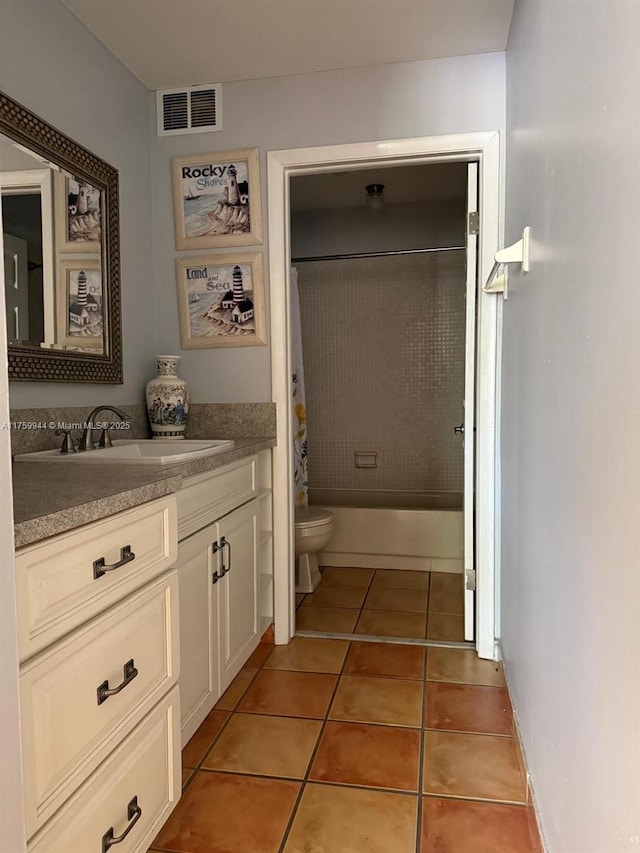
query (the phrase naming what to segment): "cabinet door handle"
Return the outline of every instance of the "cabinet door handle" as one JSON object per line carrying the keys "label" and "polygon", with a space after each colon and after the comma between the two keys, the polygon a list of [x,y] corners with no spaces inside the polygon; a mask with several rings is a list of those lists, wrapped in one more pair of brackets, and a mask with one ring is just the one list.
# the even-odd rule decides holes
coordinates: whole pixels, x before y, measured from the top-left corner
{"label": "cabinet door handle", "polygon": [[94,561],[93,564],[93,575],[94,579],[98,579],[108,572],[113,571],[133,561],[136,556],[134,552],[132,552],[130,545],[121,547],[120,560],[113,564],[107,565],[104,557]]}
{"label": "cabinet door handle", "polygon": [[231,544],[222,536],[221,542],[222,548],[227,547],[228,549],[228,564],[226,568],[223,562],[223,574],[230,572],[232,567],[231,558]]}
{"label": "cabinet door handle", "polygon": [[[212,585],[214,585],[224,576],[224,572],[215,570],[212,574]],[[212,554],[214,555],[223,549],[223,545],[220,545],[217,540],[212,543]]]}
{"label": "cabinet door handle", "polygon": [[[231,544],[222,536],[219,543],[216,540],[212,545],[212,553],[215,554],[222,550],[222,554],[220,570],[212,573],[212,584],[216,584],[221,579],[231,570]],[[228,546],[229,552],[229,556],[228,565],[225,565],[224,558],[224,548]]]}
{"label": "cabinet door handle", "polygon": [[124,668],[124,679],[118,686],[110,689],[108,679],[97,687],[97,702],[99,706],[110,697],[120,692],[139,674],[134,665],[134,658],[125,663]]}
{"label": "cabinet door handle", "polygon": [[119,836],[115,836],[113,827],[109,828],[102,838],[102,849],[101,853],[106,853],[111,846],[122,843],[128,835],[142,815],[142,809],[138,806],[137,795],[129,803],[127,809],[127,815],[129,823],[123,833]]}

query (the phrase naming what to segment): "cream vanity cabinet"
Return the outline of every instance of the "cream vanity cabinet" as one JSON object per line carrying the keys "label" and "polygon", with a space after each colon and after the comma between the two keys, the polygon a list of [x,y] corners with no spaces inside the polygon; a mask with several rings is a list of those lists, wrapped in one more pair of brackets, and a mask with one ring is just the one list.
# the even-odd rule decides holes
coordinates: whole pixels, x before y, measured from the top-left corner
{"label": "cream vanity cabinet", "polygon": [[24,782],[29,853],[104,853],[112,847],[120,853],[144,853],[181,795],[178,674],[179,670],[178,581],[174,567],[177,550],[176,496],[168,496],[22,548],[16,554]]}
{"label": "cream vanity cabinet", "polygon": [[271,621],[268,595],[263,594],[271,574],[270,510],[271,500],[271,452],[264,452],[229,465],[217,471],[189,478],[178,494],[179,544],[177,566],[179,579],[181,672],[180,687],[183,745],[188,741],[258,644],[263,626]]}

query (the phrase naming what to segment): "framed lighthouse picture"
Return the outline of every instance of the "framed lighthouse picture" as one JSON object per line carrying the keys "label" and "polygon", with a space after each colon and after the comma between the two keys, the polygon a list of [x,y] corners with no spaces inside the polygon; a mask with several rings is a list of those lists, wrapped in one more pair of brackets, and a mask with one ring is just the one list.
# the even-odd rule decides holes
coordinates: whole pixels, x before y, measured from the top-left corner
{"label": "framed lighthouse picture", "polygon": [[176,249],[183,250],[244,246],[260,244],[262,239],[258,148],[176,157],[172,158],[173,197]]}
{"label": "framed lighthouse picture", "polygon": [[68,348],[96,351],[100,353],[104,351],[104,306],[101,265],[98,258],[83,258],[63,259],[59,260],[59,292],[57,300],[57,343]]}
{"label": "framed lighthouse picture", "polygon": [[262,253],[223,254],[176,258],[177,288],[181,343],[182,349],[253,346],[266,345],[266,327],[264,305],[262,266]]}
{"label": "framed lighthouse picture", "polygon": [[81,179],[59,172],[54,172],[54,184],[56,243],[58,252],[62,254],[71,253],[94,254],[99,257],[102,239],[102,200],[100,191]]}

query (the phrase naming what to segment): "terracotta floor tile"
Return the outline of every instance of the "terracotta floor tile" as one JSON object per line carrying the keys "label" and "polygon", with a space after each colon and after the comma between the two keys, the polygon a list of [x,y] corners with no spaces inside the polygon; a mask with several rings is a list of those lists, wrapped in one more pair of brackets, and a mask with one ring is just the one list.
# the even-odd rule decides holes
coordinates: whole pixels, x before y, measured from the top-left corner
{"label": "terracotta floor tile", "polygon": [[426,705],[425,724],[427,728],[512,736],[513,726],[512,713],[506,688],[481,686],[474,686],[432,682],[428,682],[426,692]]}
{"label": "terracotta floor tile", "polygon": [[263,632],[260,638],[260,644],[269,644],[273,645],[275,643],[274,628],[274,624],[272,621],[266,628]]}
{"label": "terracotta floor tile", "polygon": [[301,800],[283,853],[414,853],[417,815],[417,797],[407,795],[327,785],[307,784]]}
{"label": "terracotta floor tile", "polygon": [[419,727],[421,723],[421,709],[423,685],[420,681],[354,676],[342,676],[329,715],[329,719],[338,720],[375,723],[400,726]]}
{"label": "terracotta floor tile", "polygon": [[464,616],[436,613],[429,613],[427,625],[427,639],[446,641],[464,641]]}
{"label": "terracotta floor tile", "polygon": [[222,710],[214,709],[209,714],[182,750],[182,767],[194,768],[198,767],[220,731],[230,716],[230,712]]}
{"label": "terracotta floor tile", "polygon": [[516,743],[513,738],[474,734],[467,734],[439,731],[426,731],[425,738],[423,793],[522,803],[526,803],[526,779],[520,762]]}
{"label": "terracotta floor tile", "polygon": [[535,829],[531,824],[531,810],[526,807],[464,801],[460,800],[425,797],[423,801],[422,840],[421,853],[490,853],[541,853]]}
{"label": "terracotta floor tile", "polygon": [[289,644],[276,646],[270,658],[265,665],[265,669],[314,672],[340,673],[349,645],[349,641],[341,640],[300,637],[294,637]]}
{"label": "terracotta floor tile", "polygon": [[322,722],[316,720],[235,713],[203,764],[203,768],[259,775],[303,778],[305,774],[322,727]]}
{"label": "terracotta floor tile", "polygon": [[420,743],[420,732],[411,729],[350,723],[328,722],[325,728],[308,778],[320,781],[412,791],[417,791],[419,765]]}
{"label": "terracotta floor tile", "polygon": [[374,610],[363,610],[357,623],[355,633],[377,636],[381,636],[413,638],[425,638],[425,625],[426,619],[425,614]]}
{"label": "terracotta floor tile", "polygon": [[306,595],[303,607],[313,606],[318,607],[353,608],[361,608],[367,592],[366,587],[346,586],[338,586],[324,585],[322,581],[314,593]]}
{"label": "terracotta floor tile", "polygon": [[295,605],[297,606],[299,605],[304,601],[305,595],[304,593],[296,593],[295,596]]}
{"label": "terracotta floor tile", "polygon": [[360,613],[359,609],[319,607],[307,607],[303,604],[296,612],[296,629],[334,633],[352,633]]}
{"label": "terracotta floor tile", "polygon": [[246,668],[259,669],[268,658],[275,648],[274,644],[260,643],[246,662]]}
{"label": "terracotta floor tile", "polygon": [[424,672],[424,663],[425,649],[418,646],[361,642],[352,642],[344,669],[345,674],[413,679],[422,679]]}
{"label": "terracotta floor tile", "polygon": [[530,782],[527,778],[526,764],[516,725],[514,719],[513,732],[513,737],[520,769],[525,780],[525,792],[527,805],[533,805],[532,800],[532,791]]}
{"label": "terracotta floor tile", "polygon": [[362,568],[340,567],[325,567],[322,571],[322,583],[326,586],[334,586],[368,587],[374,575],[374,570]]}
{"label": "terracotta floor tile", "polygon": [[215,709],[228,710],[233,710],[249,685],[257,674],[258,670],[254,669],[243,668],[215,705]]}
{"label": "terracotta floor tile", "polygon": [[374,581],[374,586],[381,588],[412,589],[426,590],[429,588],[430,572],[424,572],[405,570],[376,570]]}
{"label": "terracotta floor tile", "polygon": [[498,662],[480,659],[474,650],[430,648],[427,653],[427,680],[494,686],[503,686],[505,682],[502,667]]}
{"label": "terracotta floor tile", "polygon": [[157,849],[190,853],[277,853],[300,789],[300,783],[282,780],[266,779],[209,772],[198,772],[152,846]]}
{"label": "terracotta floor tile", "polygon": [[431,591],[429,597],[429,613],[455,614],[464,615],[464,594],[462,588],[459,591],[451,592],[440,590]]}
{"label": "terracotta floor tile", "polygon": [[182,785],[183,791],[186,784],[195,772],[193,769],[187,768],[182,768]]}
{"label": "terracotta floor tile", "polygon": [[426,613],[428,591],[424,589],[399,589],[373,585],[368,594],[363,608],[390,611],[399,611],[419,613]]}
{"label": "terracotta floor tile", "polygon": [[463,575],[459,573],[432,572],[431,577],[430,592],[458,592],[463,589]]}
{"label": "terracotta floor tile", "polygon": [[238,710],[246,712],[297,717],[324,718],[338,680],[336,675],[270,670],[262,669],[238,706]]}

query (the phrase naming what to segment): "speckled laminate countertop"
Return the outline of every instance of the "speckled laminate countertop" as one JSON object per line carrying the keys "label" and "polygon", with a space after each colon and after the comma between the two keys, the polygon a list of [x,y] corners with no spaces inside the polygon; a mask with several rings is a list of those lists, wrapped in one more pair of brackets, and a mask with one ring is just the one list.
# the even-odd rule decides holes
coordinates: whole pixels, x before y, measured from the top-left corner
{"label": "speckled laminate countertop", "polygon": [[13,464],[14,514],[15,547],[20,547],[99,519],[176,491],[180,488],[185,478],[209,471],[275,446],[275,438],[235,438],[235,447],[230,451],[184,463],[166,466],[146,465],[136,466],[97,464],[86,465],[76,464],[17,462]]}

